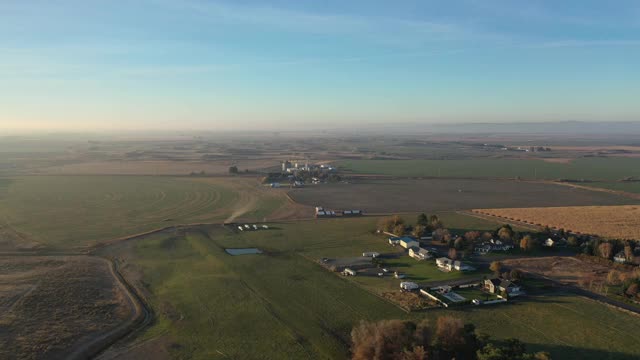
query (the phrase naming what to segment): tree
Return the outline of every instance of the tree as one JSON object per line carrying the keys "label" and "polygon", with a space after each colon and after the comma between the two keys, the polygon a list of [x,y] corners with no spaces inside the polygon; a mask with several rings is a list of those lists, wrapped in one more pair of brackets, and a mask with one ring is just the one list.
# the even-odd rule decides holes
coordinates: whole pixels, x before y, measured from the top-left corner
{"label": "tree", "polygon": [[613,253],[613,247],[611,243],[605,242],[607,243],[601,243],[598,248],[600,256],[604,258],[609,259],[612,257]]}
{"label": "tree", "polygon": [[493,235],[489,232],[484,232],[483,234],[482,232],[481,239],[483,241],[488,241],[492,239],[493,237]]}
{"label": "tree", "polygon": [[640,288],[637,282],[634,282],[630,284],[624,293],[631,297],[634,297],[639,293],[640,289]]}
{"label": "tree", "polygon": [[506,241],[511,241],[512,237],[514,236],[514,232],[511,227],[510,225],[506,224],[501,227],[498,231],[498,236],[501,240]]}
{"label": "tree", "polygon": [[397,224],[394,228],[392,233],[398,236],[403,236],[405,232],[406,229],[404,224]]}
{"label": "tree", "polygon": [[490,265],[490,270],[496,274],[500,274],[501,271],[503,267],[503,265],[501,262],[497,261],[493,261]]}
{"label": "tree", "polygon": [[395,215],[393,216],[381,219],[378,224],[378,229],[385,232],[394,232],[397,226],[399,225],[403,225],[404,224],[404,220],[399,216]]}
{"label": "tree", "polygon": [[572,247],[576,247],[579,246],[579,242],[577,237],[572,235],[568,237],[567,241],[568,245]]}
{"label": "tree", "polygon": [[397,320],[385,320],[377,322],[370,322],[362,321],[351,330],[351,347],[352,359],[361,360],[427,360],[471,359],[490,360],[550,360],[549,355],[544,353],[528,354],[523,343],[514,339],[510,339],[499,342],[495,342],[485,335],[477,335],[474,324],[465,324],[459,319],[451,317],[439,317],[434,328],[425,320],[419,323]]}
{"label": "tree", "polygon": [[444,227],[444,226],[442,222],[438,217],[437,215],[431,215],[429,219],[429,227],[430,225],[431,229],[436,230]]}
{"label": "tree", "polygon": [[634,253],[632,248],[628,243],[624,246],[624,250],[625,258],[628,262],[632,262],[634,258]]}
{"label": "tree", "polygon": [[464,238],[469,242],[473,242],[480,238],[480,232],[476,231],[469,231],[464,234]]}
{"label": "tree", "polygon": [[610,285],[618,285],[620,282],[620,273],[616,270],[610,270],[608,274],[607,275],[607,283]]}
{"label": "tree", "polygon": [[525,235],[520,241],[520,248],[525,251],[529,251],[531,248],[531,241],[532,239],[530,235]]}
{"label": "tree", "polygon": [[510,278],[513,280],[519,280],[523,278],[523,274],[520,270],[516,269],[512,269],[510,273]]}
{"label": "tree", "polygon": [[450,259],[455,260],[457,259],[457,250],[454,248],[450,248],[448,252],[448,256]]}
{"label": "tree", "polygon": [[230,174],[238,174],[239,170],[238,172],[238,167],[236,166],[232,166],[228,168],[230,169],[228,170]]}
{"label": "tree", "polygon": [[418,224],[419,225],[414,226],[412,231],[412,235],[418,238],[419,238],[425,235],[426,231],[426,226]]}
{"label": "tree", "polygon": [[433,239],[437,241],[439,241],[443,243],[447,243],[451,240],[451,236],[450,231],[446,229],[441,228],[436,230],[435,230],[433,234]]}
{"label": "tree", "polygon": [[429,220],[426,214],[424,213],[420,213],[422,214],[418,215],[416,223],[417,225],[421,225],[425,227],[429,225]]}
{"label": "tree", "polygon": [[462,250],[464,247],[464,239],[460,237],[459,237],[455,239],[454,244],[454,248],[457,250]]}
{"label": "tree", "polygon": [[387,320],[376,323],[366,322],[362,321],[358,326],[354,327],[351,333],[353,359],[361,360],[372,359],[393,359],[395,355],[400,353],[411,344],[412,340],[410,323],[397,320]]}
{"label": "tree", "polygon": [[461,319],[445,316],[437,318],[437,323],[435,337],[436,344],[445,351],[452,352],[459,346],[464,344],[464,325]]}

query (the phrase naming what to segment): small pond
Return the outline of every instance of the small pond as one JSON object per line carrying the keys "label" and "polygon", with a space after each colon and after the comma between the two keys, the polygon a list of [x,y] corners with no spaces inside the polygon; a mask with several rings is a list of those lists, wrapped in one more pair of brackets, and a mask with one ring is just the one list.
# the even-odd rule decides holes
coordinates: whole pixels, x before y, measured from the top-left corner
{"label": "small pond", "polygon": [[262,252],[260,249],[256,248],[228,248],[230,249],[225,249],[226,252],[231,255],[235,256],[239,255],[256,254],[261,254]]}

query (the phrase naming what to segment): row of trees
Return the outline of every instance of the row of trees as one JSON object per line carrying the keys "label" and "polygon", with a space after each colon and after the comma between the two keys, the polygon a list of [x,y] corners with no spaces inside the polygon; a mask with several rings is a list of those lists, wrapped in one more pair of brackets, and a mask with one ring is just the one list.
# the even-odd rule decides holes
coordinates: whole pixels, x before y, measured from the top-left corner
{"label": "row of trees", "polygon": [[413,225],[407,224],[403,218],[397,215],[381,219],[378,224],[378,230],[391,233],[400,236],[410,233],[414,236],[417,237],[427,236],[433,232],[444,228],[442,221],[435,215],[428,216],[423,213],[418,216],[415,224]]}
{"label": "row of trees", "polygon": [[473,324],[464,324],[462,320],[452,317],[444,316],[438,318],[435,325],[426,320],[416,323],[412,321],[390,320],[385,320],[378,322],[362,322],[353,328],[351,333],[352,345],[352,360],[443,360],[447,359],[492,360],[548,360],[552,358],[545,351],[533,354],[526,352],[525,345],[516,339],[510,339],[500,343],[493,341],[487,336],[478,335]]}
{"label": "row of trees", "polygon": [[635,259],[636,245],[635,241],[607,240],[607,241],[599,239],[591,239],[585,243],[583,253],[588,255],[600,257],[606,259],[612,259],[614,255],[621,251],[623,252],[626,260],[630,262]]}

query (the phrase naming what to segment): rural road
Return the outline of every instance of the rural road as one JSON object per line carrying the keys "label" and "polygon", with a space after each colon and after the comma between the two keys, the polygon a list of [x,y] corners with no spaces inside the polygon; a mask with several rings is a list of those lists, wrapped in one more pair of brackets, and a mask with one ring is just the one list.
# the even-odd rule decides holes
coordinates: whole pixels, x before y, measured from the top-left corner
{"label": "rural road", "polygon": [[38,251],[36,252],[1,252],[0,256],[19,256],[32,257],[30,256],[58,257],[62,256],[69,257],[85,257],[90,256],[101,260],[107,263],[109,267],[111,275],[122,292],[126,296],[126,301],[132,310],[132,317],[126,321],[111,330],[90,339],[78,346],[70,353],[65,356],[66,359],[82,360],[95,358],[103,352],[119,341],[144,328],[150,324],[154,319],[153,310],[146,302],[143,297],[139,295],[134,286],[129,283],[120,273],[117,261],[115,261],[94,255],[90,255],[73,252],[62,252],[56,251],[48,252]]}
{"label": "rural road", "polygon": [[153,312],[136,290],[122,275],[119,271],[117,260],[110,260],[101,258],[109,263],[110,271],[120,288],[126,296],[127,301],[132,308],[133,317],[110,331],[100,335],[89,342],[75,349],[72,353],[68,355],[68,359],[75,359],[79,360],[86,359],[91,359],[96,357],[103,352],[119,341],[144,328],[153,321]]}

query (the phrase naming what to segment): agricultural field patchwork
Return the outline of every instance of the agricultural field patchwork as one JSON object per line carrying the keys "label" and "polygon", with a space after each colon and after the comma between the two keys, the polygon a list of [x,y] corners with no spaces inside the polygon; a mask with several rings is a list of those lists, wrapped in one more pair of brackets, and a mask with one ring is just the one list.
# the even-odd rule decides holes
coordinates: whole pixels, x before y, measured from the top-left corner
{"label": "agricultural field patchwork", "polygon": [[274,214],[278,217],[289,217],[304,213],[304,208],[300,209],[290,202],[282,192],[272,191],[260,186],[256,180],[247,178],[136,177],[132,176],[41,176],[35,177],[4,178],[0,184],[0,232],[11,234],[11,241],[5,241],[5,245],[23,248],[43,246],[62,248],[87,246],[100,242],[173,225],[210,222],[221,222],[238,218],[260,221]]}
{"label": "agricultural field patchwork", "polygon": [[470,178],[510,178],[555,180],[560,179],[615,181],[630,177],[640,177],[640,158],[610,157],[612,158],[581,158],[566,162],[552,162],[534,159],[503,159],[495,158],[455,160],[343,160],[335,163],[343,170],[359,174],[373,174],[412,177],[447,177]]}
{"label": "agricultural field patchwork", "polygon": [[311,206],[321,206],[331,209],[361,209],[367,213],[426,212],[483,208],[589,205],[614,205],[632,204],[638,201],[618,195],[552,184],[518,181],[490,180],[435,179],[421,180],[393,179],[395,180],[360,180],[345,184],[326,184],[290,191],[290,196],[297,202]]}
{"label": "agricultural field patchwork", "polygon": [[485,209],[476,209],[475,212],[518,221],[523,221],[534,224],[568,230],[581,233],[598,235],[606,238],[621,239],[640,239],[640,205],[627,205],[625,206],[586,206],[564,207]]}

